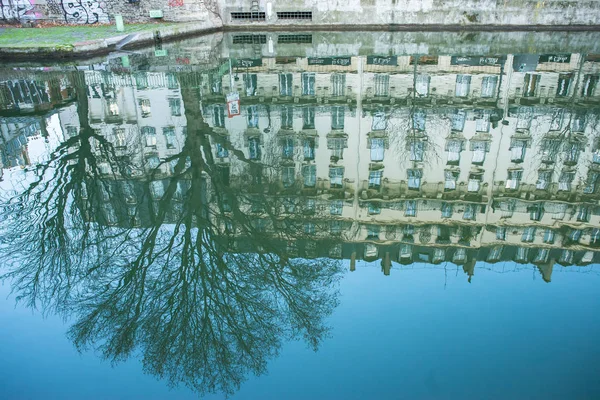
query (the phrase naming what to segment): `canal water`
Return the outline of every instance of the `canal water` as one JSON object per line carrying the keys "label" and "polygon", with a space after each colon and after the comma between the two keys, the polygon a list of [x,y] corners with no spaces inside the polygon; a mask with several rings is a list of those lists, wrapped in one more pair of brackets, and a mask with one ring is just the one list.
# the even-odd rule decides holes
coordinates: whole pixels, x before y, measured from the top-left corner
{"label": "canal water", "polygon": [[600,268],[600,34],[594,33],[231,32],[128,50],[89,60],[3,64],[0,68],[0,360],[0,397],[4,399],[536,399],[590,399],[599,398]]}

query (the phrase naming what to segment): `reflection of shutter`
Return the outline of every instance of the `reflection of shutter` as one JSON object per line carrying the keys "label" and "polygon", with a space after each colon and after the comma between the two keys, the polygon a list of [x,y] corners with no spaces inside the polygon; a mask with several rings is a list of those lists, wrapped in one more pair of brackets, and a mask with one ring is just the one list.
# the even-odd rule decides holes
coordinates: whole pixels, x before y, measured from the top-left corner
{"label": "reflection of shutter", "polygon": [[334,74],[331,76],[332,86],[332,95],[335,96],[344,96],[345,94],[345,86],[346,78],[345,74]]}
{"label": "reflection of shutter", "polygon": [[284,74],[280,74],[280,95],[285,96],[291,96],[292,94],[292,75],[291,73],[288,73]]}
{"label": "reflection of shutter", "polygon": [[315,93],[315,74],[313,73],[302,73],[302,87],[303,95],[314,95]]}
{"label": "reflection of shutter", "polygon": [[343,130],[344,128],[345,109],[342,105],[337,107],[332,107],[331,110],[331,128],[334,130]]}
{"label": "reflection of shutter", "polygon": [[488,76],[483,78],[482,82],[481,97],[487,97],[485,98],[493,97],[495,92],[497,81],[497,77],[495,76]]}
{"label": "reflection of shutter", "polygon": [[559,76],[556,94],[556,96],[563,97],[568,95],[569,89],[573,75],[574,74],[568,73],[560,73]]}
{"label": "reflection of shutter", "polygon": [[593,96],[599,79],[599,75],[593,75],[587,74],[584,79],[584,83],[581,92],[581,96],[586,97]]}
{"label": "reflection of shutter", "polygon": [[537,87],[539,83],[540,76],[541,75],[537,74],[526,73],[524,80],[524,84],[523,95],[525,97],[530,97],[535,96]]}

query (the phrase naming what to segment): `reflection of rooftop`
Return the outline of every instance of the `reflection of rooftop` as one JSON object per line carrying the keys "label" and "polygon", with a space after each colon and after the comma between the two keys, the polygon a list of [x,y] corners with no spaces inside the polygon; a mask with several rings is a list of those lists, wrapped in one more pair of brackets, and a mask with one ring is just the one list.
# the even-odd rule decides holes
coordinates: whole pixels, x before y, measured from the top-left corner
{"label": "reflection of rooftop", "polygon": [[[469,276],[473,276],[475,268],[492,268],[494,264],[503,265],[507,263],[513,263],[519,265],[533,265],[537,267],[546,282],[550,282],[553,267],[558,264],[565,266],[583,266],[600,262],[600,252],[580,250],[538,248],[514,246],[503,246],[483,247],[478,249],[459,247],[435,246],[400,243],[381,245],[376,245],[369,243],[350,243],[333,240],[321,240],[317,241],[304,240],[291,244],[281,242],[285,252],[291,257],[313,258],[328,257],[351,260],[350,269],[355,270],[357,260],[363,260],[369,262],[380,260],[382,271],[385,275],[389,275],[392,268],[400,268],[404,265],[418,264],[423,265],[440,265],[445,264],[461,266]],[[242,252],[253,252],[257,249],[245,247],[243,238],[239,238],[232,245],[232,250]]]}

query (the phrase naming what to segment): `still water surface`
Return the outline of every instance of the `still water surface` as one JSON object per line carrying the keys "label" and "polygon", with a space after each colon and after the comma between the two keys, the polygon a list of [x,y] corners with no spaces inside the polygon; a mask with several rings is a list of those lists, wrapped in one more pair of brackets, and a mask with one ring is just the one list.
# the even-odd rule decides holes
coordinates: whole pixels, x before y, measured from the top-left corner
{"label": "still water surface", "polygon": [[67,65],[5,65],[0,71],[1,144],[0,221],[1,290],[0,315],[0,397],[9,399],[154,398],[314,399],[597,398],[600,319],[597,315],[600,253],[600,118],[600,55],[596,34],[507,34],[318,33],[218,34]]}

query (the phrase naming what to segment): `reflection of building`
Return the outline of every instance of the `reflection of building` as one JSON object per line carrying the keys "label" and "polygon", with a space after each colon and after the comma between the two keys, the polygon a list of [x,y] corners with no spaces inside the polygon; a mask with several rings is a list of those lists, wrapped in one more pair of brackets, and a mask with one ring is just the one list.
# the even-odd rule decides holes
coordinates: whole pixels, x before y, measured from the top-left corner
{"label": "reflection of building", "polygon": [[0,151],[1,161],[3,168],[24,167],[30,164],[30,157],[28,149],[28,143],[32,141],[44,140],[46,125],[46,120],[41,117],[9,117],[0,119]]}
{"label": "reflection of building", "polygon": [[74,100],[73,83],[70,76],[63,72],[34,72],[22,73],[18,71],[9,71],[10,78],[3,78],[0,82],[0,168],[24,167],[35,161],[31,161],[31,144],[36,149],[44,146],[44,142],[48,142],[48,124],[52,117],[54,110]]}
{"label": "reflection of building", "polygon": [[73,100],[72,83],[67,74],[63,73],[53,73],[37,74],[33,73],[24,75],[17,74],[11,72],[14,78],[0,81],[0,112],[7,112],[14,111],[20,114],[37,112],[41,111],[43,112]]}
{"label": "reflection of building", "polygon": [[[179,152],[185,133],[185,107],[201,107],[205,121],[212,127],[213,156],[224,181],[239,188],[242,197],[261,186],[280,216],[302,217],[302,231],[319,239],[334,238],[345,244],[330,255],[381,260],[385,270],[393,262],[451,262],[468,266],[473,260],[533,262],[543,266],[554,261],[567,265],[597,261],[592,250],[600,243],[600,209],[597,204],[600,163],[598,112],[600,66],[593,57],[573,53],[534,56],[365,56],[248,58],[231,60],[232,77],[227,62],[209,72],[166,73],[141,71],[129,74],[87,73],[90,124],[131,156],[131,163],[145,175],[158,165],[161,171],[152,184],[154,197],[160,198],[172,169],[160,162]],[[224,96],[231,91],[231,81],[241,97],[242,114],[228,119]],[[201,104],[183,104],[180,88],[193,86],[200,92]],[[247,211],[259,221],[269,216],[247,201]],[[261,229],[270,229],[267,220]],[[169,137],[174,132],[175,146]]]}
{"label": "reflection of building", "polygon": [[[172,73],[140,73],[133,75],[125,75],[109,74],[98,71],[85,71],[85,83],[88,90],[89,126],[97,133],[109,139],[114,145],[118,155],[126,158],[134,174],[142,175],[150,169],[159,168],[165,174],[169,173],[170,165],[160,165],[159,155],[163,157],[180,152],[183,140],[185,127],[184,111],[177,81]],[[71,123],[66,124],[65,128],[69,137],[77,133],[79,128],[77,118],[71,118]],[[110,165],[104,163],[100,165],[107,173],[111,172]]]}

